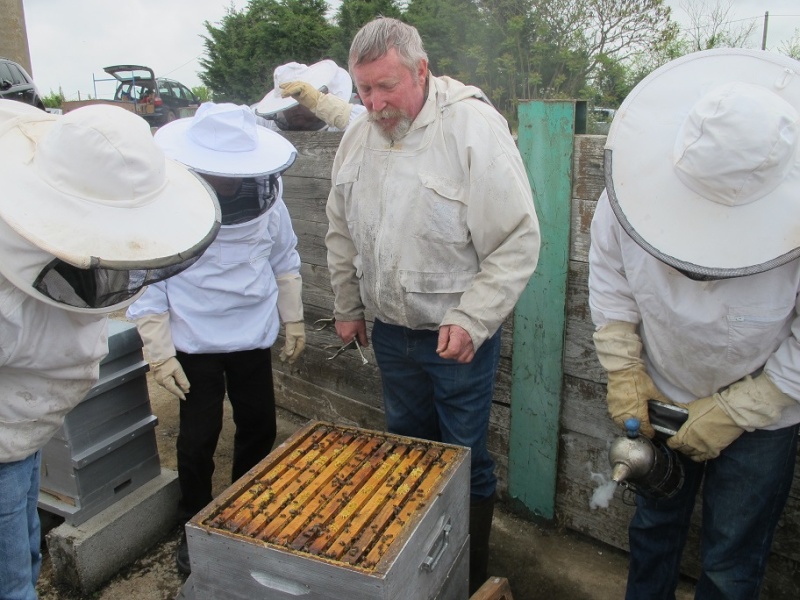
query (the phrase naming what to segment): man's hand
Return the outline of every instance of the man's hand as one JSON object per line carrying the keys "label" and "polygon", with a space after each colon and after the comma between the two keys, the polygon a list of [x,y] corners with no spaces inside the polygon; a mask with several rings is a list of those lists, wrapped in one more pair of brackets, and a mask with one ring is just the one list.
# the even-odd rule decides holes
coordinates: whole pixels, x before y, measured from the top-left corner
{"label": "man's hand", "polygon": [[472,339],[468,332],[463,328],[457,325],[442,325],[439,330],[438,344],[436,351],[441,358],[457,360],[460,363],[469,363],[474,357],[475,353]]}
{"label": "man's hand", "polygon": [[351,342],[354,338],[358,338],[358,343],[363,347],[367,347],[369,344],[366,327],[366,323],[363,319],[355,321],[341,321],[336,318],[335,323],[336,332],[344,344]]}
{"label": "man's hand", "polygon": [[161,362],[152,363],[153,371],[156,382],[181,400],[186,400],[185,393],[188,393],[190,389],[190,384],[178,360],[173,356]]}

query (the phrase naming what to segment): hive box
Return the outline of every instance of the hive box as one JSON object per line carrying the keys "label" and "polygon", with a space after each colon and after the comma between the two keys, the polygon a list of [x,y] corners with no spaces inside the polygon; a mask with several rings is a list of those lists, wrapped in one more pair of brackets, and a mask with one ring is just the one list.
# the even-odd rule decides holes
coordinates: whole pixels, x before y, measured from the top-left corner
{"label": "hive box", "polygon": [[312,422],[303,427],[186,524],[192,572],[187,597],[231,599],[378,600],[467,600],[468,588],[469,449],[321,422]]}
{"label": "hive box", "polygon": [[119,321],[109,320],[109,353],[100,363],[100,378],[83,400],[68,413],[62,426],[42,450],[39,508],[60,515],[71,525],[79,525],[117,500],[160,474],[160,464],[155,435],[157,417],[152,414],[145,375],[149,367],[142,355],[142,343],[134,325]]}

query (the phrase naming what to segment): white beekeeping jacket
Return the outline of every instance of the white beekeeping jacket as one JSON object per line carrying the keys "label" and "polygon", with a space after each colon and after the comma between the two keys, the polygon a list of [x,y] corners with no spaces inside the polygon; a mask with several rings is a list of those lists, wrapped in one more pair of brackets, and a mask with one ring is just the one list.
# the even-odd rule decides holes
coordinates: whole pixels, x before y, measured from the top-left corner
{"label": "white beekeeping jacket", "polygon": [[[747,375],[764,368],[774,383],[785,393],[796,400],[800,399],[800,321],[798,317],[798,295],[800,291],[800,259],[768,271],[745,277],[708,281],[695,281],[650,255],[625,232],[615,216],[604,191],[598,202],[591,228],[589,287],[592,318],[597,328],[613,320],[638,323],[643,345],[643,356],[650,374],[660,391],[673,401],[685,403],[714,393]],[[782,419],[770,428],[776,429],[800,422],[799,405],[785,410]]]}
{"label": "white beekeeping jacket", "polygon": [[0,274],[0,462],[11,462],[24,459],[45,445],[62,424],[66,414],[85,397],[99,377],[99,361],[107,354],[107,316],[98,314],[81,314],[64,310],[39,301],[17,288]]}

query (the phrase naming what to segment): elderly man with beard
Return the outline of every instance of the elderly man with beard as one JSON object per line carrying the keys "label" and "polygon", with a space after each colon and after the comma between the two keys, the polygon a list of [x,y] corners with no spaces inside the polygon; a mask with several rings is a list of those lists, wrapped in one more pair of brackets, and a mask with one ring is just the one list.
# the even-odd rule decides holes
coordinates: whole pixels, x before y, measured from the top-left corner
{"label": "elderly man with beard", "polygon": [[365,25],[355,36],[349,54],[349,68],[369,117],[352,123],[344,135],[334,163],[327,213],[330,223],[326,241],[335,305],[336,330],[342,340],[368,344],[365,314],[373,316],[372,342],[382,378],[387,427],[389,432],[471,447],[470,588],[474,590],[485,581],[496,483],[493,461],[487,449],[487,430],[500,347],[500,328],[532,274],[539,254],[539,229],[529,182],[507,123],[478,88],[431,74],[418,30],[391,18],[379,18]]}

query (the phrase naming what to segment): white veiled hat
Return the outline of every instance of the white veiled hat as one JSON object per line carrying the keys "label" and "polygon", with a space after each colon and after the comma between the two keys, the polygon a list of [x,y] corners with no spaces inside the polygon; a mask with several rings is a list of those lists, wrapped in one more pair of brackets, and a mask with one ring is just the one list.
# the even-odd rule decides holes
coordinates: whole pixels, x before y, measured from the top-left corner
{"label": "white veiled hat", "polygon": [[122,108],[104,105],[85,106],[59,117],[11,100],[0,100],[0,181],[4,182],[0,200],[0,217],[21,236],[45,251],[79,268],[90,268],[102,263],[108,265],[166,266],[205,241],[211,242],[219,227],[219,207],[213,192],[203,181],[180,164],[166,158],[154,141],[148,125],[142,118]]}
{"label": "white veiled hat", "polygon": [[273,81],[274,87],[256,106],[255,111],[259,116],[269,117],[298,105],[298,101],[290,96],[285,98],[281,97],[280,84],[295,81],[303,81],[309,83],[318,90],[327,87],[328,91],[346,102],[350,102],[353,90],[352,80],[348,72],[337,65],[334,61],[325,59],[309,66],[301,63],[292,62],[279,66],[274,70]]}
{"label": "white veiled hat", "polygon": [[800,257],[800,62],[781,55],[760,51],[737,49],[717,49],[686,55],[655,70],[634,88],[615,115],[606,143],[606,184],[612,206],[623,227],[642,247],[662,261],[684,271],[715,278],[733,277],[765,271]]}
{"label": "white veiled hat", "polygon": [[155,140],[167,156],[201,173],[226,177],[254,177],[283,172],[291,166],[297,155],[295,147],[281,135],[257,124],[255,116],[247,106],[228,103],[217,104],[209,102],[201,105],[194,116],[173,121],[162,127],[155,133]]}
{"label": "white veiled hat", "polygon": [[108,312],[127,306],[145,286],[187,268],[210,245],[219,230],[221,217],[215,193],[202,179],[175,161],[167,159],[154,141],[146,121],[123,108],[105,105],[89,105],[58,117],[12,100],[0,100],[0,181],[4,182],[0,199],[0,273],[20,289],[43,302],[78,312]]}

